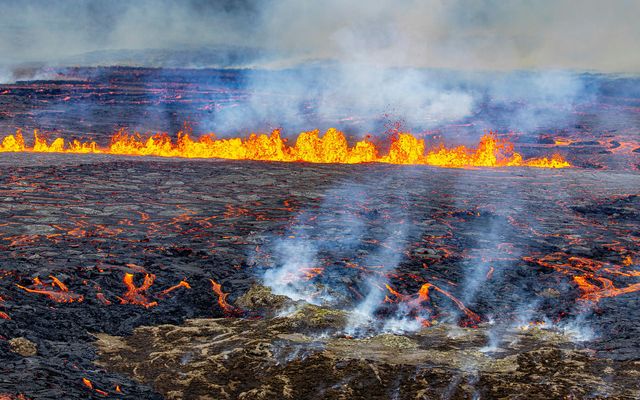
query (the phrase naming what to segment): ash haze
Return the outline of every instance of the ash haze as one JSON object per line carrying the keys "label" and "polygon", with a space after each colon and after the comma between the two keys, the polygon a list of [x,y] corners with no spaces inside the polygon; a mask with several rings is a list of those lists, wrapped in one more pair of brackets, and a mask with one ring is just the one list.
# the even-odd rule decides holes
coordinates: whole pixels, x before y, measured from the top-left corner
{"label": "ash haze", "polygon": [[137,1],[101,0],[3,0],[0,18],[0,50],[3,56],[0,64],[7,66],[37,63],[48,65],[97,65],[116,64],[150,66],[167,66],[171,59],[167,54],[178,54],[184,66],[200,67],[219,66],[290,66],[309,61],[328,60],[390,66],[488,70],[537,69],[564,69],[638,73],[640,68],[640,25],[636,22],[640,11],[640,2],[632,0],[535,1],[517,0],[508,2],[495,0],[460,1],[416,0],[332,0],[313,2],[290,0],[259,1],[255,0],[141,0]]}

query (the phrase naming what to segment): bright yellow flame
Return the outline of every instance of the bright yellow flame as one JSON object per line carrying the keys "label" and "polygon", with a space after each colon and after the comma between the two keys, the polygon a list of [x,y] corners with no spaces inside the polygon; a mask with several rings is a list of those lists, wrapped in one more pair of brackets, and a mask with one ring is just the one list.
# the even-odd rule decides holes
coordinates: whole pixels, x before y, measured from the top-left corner
{"label": "bright yellow flame", "polygon": [[19,152],[26,151],[26,148],[22,133],[19,129],[15,135],[9,135],[5,137],[0,145],[0,151],[5,152]]}
{"label": "bright yellow flame", "polygon": [[308,131],[300,133],[293,146],[288,145],[286,140],[281,138],[279,129],[269,134],[252,134],[247,138],[218,139],[213,134],[205,135],[196,140],[192,139],[188,132],[179,131],[177,140],[173,141],[167,134],[157,134],[145,138],[137,133],[129,134],[123,129],[113,135],[109,147],[100,149],[93,141],[83,142],[76,140],[66,143],[63,138],[56,138],[50,143],[34,131],[34,146],[26,147],[21,131],[5,137],[0,144],[0,152],[50,152],[73,153],[99,153],[121,155],[199,158],[214,158],[246,160],[325,163],[344,163],[349,164],[375,162],[399,164],[428,165],[446,167],[509,167],[524,166],[542,168],[565,168],[571,165],[558,154],[548,157],[525,159],[513,149],[513,144],[505,139],[500,139],[493,133],[484,134],[476,148],[462,146],[448,148],[443,145],[427,150],[425,142],[409,133],[399,133],[392,139],[388,154],[382,156],[374,144],[367,140],[359,141],[350,147],[343,133],[331,127],[321,138],[319,130]]}

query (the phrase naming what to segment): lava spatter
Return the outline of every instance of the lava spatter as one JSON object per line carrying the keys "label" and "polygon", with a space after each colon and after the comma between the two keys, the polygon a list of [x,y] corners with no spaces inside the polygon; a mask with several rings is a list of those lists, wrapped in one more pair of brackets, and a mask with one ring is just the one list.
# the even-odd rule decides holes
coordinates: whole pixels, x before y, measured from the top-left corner
{"label": "lava spatter", "polygon": [[57,138],[49,143],[35,132],[33,146],[27,146],[21,132],[6,136],[0,144],[0,152],[68,153],[73,154],[99,153],[103,154],[195,158],[212,158],[267,161],[354,164],[375,162],[408,165],[427,165],[443,167],[514,167],[563,168],[571,166],[563,157],[557,154],[550,157],[524,159],[521,154],[514,151],[513,144],[491,132],[483,135],[476,148],[461,146],[450,148],[443,146],[427,150],[424,140],[409,133],[399,133],[392,138],[388,154],[380,156],[380,151],[373,143],[366,140],[356,142],[353,146],[349,146],[344,134],[331,127],[321,138],[318,130],[300,133],[292,147],[283,139],[279,130],[275,130],[269,135],[253,134],[246,138],[217,139],[213,134],[205,135],[196,140],[192,139],[189,130],[179,131],[175,142],[168,134],[156,134],[145,138],[137,133],[130,134],[124,129],[114,134],[108,147],[100,149],[95,142],[80,142],[76,140],[66,144],[63,138]]}

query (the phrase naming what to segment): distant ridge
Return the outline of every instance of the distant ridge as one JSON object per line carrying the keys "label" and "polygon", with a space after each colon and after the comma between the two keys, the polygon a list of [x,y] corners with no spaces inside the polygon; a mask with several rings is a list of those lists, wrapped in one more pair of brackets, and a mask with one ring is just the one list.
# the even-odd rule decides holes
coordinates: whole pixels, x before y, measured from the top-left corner
{"label": "distant ridge", "polygon": [[233,47],[220,46],[216,47],[203,47],[179,49],[150,49],[134,50],[124,49],[102,50],[85,53],[59,60],[56,64],[64,66],[130,66],[176,68],[202,68],[206,67],[223,68],[244,68],[253,66],[257,63],[268,62],[275,58],[275,54],[269,54],[261,49],[249,47]]}

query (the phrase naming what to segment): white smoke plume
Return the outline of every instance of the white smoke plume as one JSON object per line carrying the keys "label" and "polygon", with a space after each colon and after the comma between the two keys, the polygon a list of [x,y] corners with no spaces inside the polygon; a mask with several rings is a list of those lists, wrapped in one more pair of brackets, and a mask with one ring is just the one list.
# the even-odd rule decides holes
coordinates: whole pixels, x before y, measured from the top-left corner
{"label": "white smoke plume", "polygon": [[[296,218],[292,227],[281,237],[273,237],[269,247],[271,264],[263,276],[263,282],[275,293],[316,304],[331,305],[339,304],[342,308],[351,309],[352,320],[347,329],[352,334],[380,328],[374,318],[374,314],[384,299],[386,292],[387,274],[393,272],[402,260],[414,228],[408,219],[406,194],[401,191],[393,190],[394,182],[412,173],[407,170],[400,170],[382,179],[369,176],[367,186],[352,182],[347,182],[327,192],[320,207],[302,212]],[[345,259],[364,268],[370,268],[371,272],[352,274],[342,263]],[[309,282],[304,278],[310,268],[324,268],[318,281]],[[410,324],[399,321],[389,321],[387,330],[406,329]],[[363,297],[354,303],[350,299],[350,289],[357,289]],[[257,256],[252,262],[259,264],[263,262]]]}
{"label": "white smoke plume", "polygon": [[[621,0],[606,2],[588,0],[576,5],[572,0],[535,2],[482,0],[477,2],[426,0],[329,1],[312,3],[289,0],[260,1],[144,0],[137,1],[61,0],[57,2],[5,0],[0,15],[0,66],[6,71],[16,70],[16,66],[125,65],[160,67],[241,67],[247,97],[197,122],[203,130],[216,132],[224,136],[284,127],[288,135],[315,128],[339,127],[356,136],[381,132],[383,121],[401,121],[413,132],[472,122],[479,136],[484,130],[495,129],[529,132],[572,125],[577,117],[573,106],[589,102],[595,94],[578,75],[565,70],[617,72],[640,72],[640,53],[635,50],[640,38],[640,27],[632,17],[639,14],[640,3]],[[1,73],[2,82],[17,80],[15,73]],[[480,113],[484,106],[494,107],[496,113]],[[461,71],[456,76],[443,74],[444,69]],[[482,71],[509,71],[505,74],[490,74]],[[266,68],[274,74],[253,73]]]}
{"label": "white smoke plume", "polygon": [[[256,58],[255,62],[281,66],[309,60],[330,60],[373,63],[377,65],[478,70],[561,69],[596,70],[610,72],[640,72],[640,54],[637,50],[640,33],[636,18],[640,13],[640,3],[626,0],[538,1],[517,0],[508,2],[493,0],[468,1],[412,0],[329,0],[320,2],[239,0],[142,0],[138,1],[62,0],[54,2],[42,0],[4,0],[0,17],[0,50],[4,56],[3,63],[48,62],[64,62],[78,55],[100,52],[158,49],[177,50],[234,46],[257,49],[273,56]],[[205,61],[199,60],[200,66],[207,66]],[[128,62],[138,64],[134,57]]]}
{"label": "white smoke plume", "polygon": [[474,97],[463,89],[447,88],[423,71],[387,68],[382,68],[366,64],[338,64],[323,68],[304,68],[268,73],[246,73],[246,89],[250,96],[247,102],[235,107],[224,108],[210,121],[203,122],[206,127],[215,128],[216,132],[232,133],[239,128],[258,129],[284,126],[294,130],[309,129],[315,123],[321,124],[318,128],[325,129],[332,126],[349,126],[360,134],[369,133],[376,130],[376,123],[382,119],[403,121],[407,127],[431,128],[439,124],[456,121],[471,115],[474,105]]}

